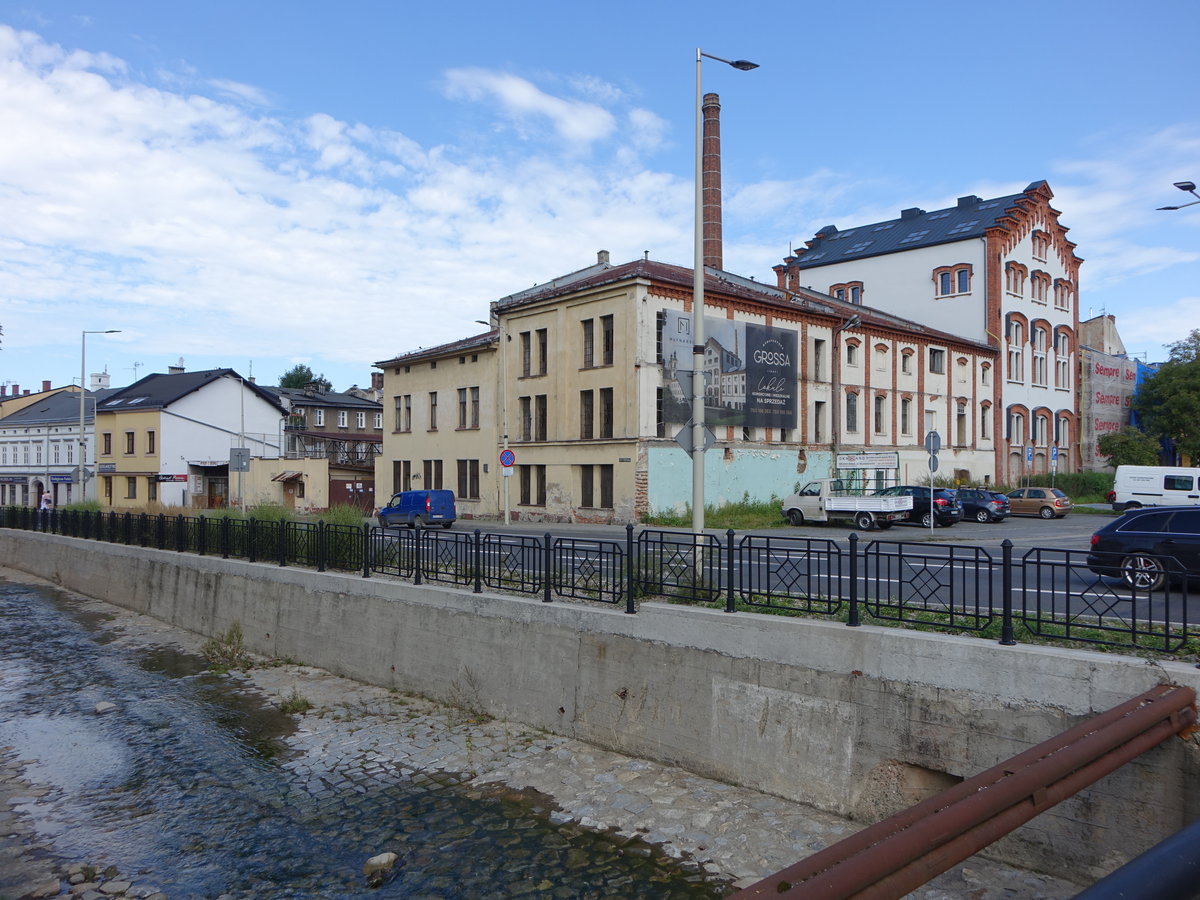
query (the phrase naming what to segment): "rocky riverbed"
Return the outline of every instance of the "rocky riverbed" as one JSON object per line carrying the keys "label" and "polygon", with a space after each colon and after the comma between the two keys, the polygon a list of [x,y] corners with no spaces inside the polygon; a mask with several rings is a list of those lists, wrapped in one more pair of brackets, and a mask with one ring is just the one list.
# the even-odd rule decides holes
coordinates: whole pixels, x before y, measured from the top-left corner
{"label": "rocky riverbed", "polygon": [[[648,897],[636,884],[665,885],[656,897],[719,896],[774,872],[859,829],[860,825],[801,805],[477,714],[466,689],[457,708],[351,681],[293,662],[257,660],[253,667],[224,674],[225,689],[288,710],[294,727],[274,736],[271,765],[283,773],[288,789],[278,802],[302,804],[315,819],[329,822],[339,840],[361,849],[356,868],[383,852],[395,852],[397,872],[420,870],[430,878],[428,897],[451,896],[467,868],[482,868],[500,897]],[[17,836],[0,861],[22,871],[27,897],[56,881],[64,894],[72,875],[59,860],[53,838],[34,828],[41,787],[28,763],[0,749],[0,832]],[[183,677],[198,677],[201,637],[84,597],[69,602],[90,622],[106,652],[133,654],[197,670]],[[923,900],[1074,897],[1080,887],[1049,876],[1022,871],[976,857],[910,895]],[[408,794],[493,803],[498,821],[482,824],[464,806],[412,806],[414,827],[381,830],[355,813],[401,779]],[[600,884],[597,892],[551,884],[528,870],[521,830],[548,823],[559,830],[530,856],[558,853],[564,867],[579,874],[579,885]],[[464,864],[444,865],[423,841],[431,817],[443,817],[442,842],[475,839],[487,828],[486,849]],[[96,887],[96,897],[117,896],[116,887],[129,882],[128,896],[150,897],[159,890],[174,900],[171,871],[117,873]],[[226,895],[233,898],[303,896],[253,883]],[[354,896],[367,889],[363,871],[346,872],[342,892],[321,896]],[[115,705],[104,716],[126,715],[121,698],[100,698]],[[0,570],[0,576],[32,584],[28,576]],[[205,852],[200,840],[188,852]]]}

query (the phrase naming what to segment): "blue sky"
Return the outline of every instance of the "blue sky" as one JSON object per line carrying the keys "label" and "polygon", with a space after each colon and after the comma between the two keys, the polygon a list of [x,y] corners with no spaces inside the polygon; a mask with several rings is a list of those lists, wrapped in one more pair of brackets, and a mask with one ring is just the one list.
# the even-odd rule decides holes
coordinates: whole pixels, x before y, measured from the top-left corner
{"label": "blue sky", "polygon": [[1013,2],[1006,5],[951,3],[567,3],[180,2],[0,2],[0,381],[30,387],[78,380],[81,329],[121,329],[88,341],[88,371],[108,369],[116,386],[184,359],[189,370],[227,365],[268,384],[298,361],[329,377],[338,389],[369,383],[372,362],[477,332],[490,301],[594,262],[602,248],[618,263],[642,256],[687,266],[692,260],[694,49],[761,64],[749,73],[706,61],[703,88],[721,95],[727,270],[774,284],[771,267],[827,222],[844,227],[895,217],[905,207],[940,208],[964,195],[999,196],[1046,178],[1082,258],[1080,315],[1113,313],[1129,352],[1162,360],[1165,345],[1200,325],[1200,206],[1168,213],[1155,208],[1188,200],[1171,183],[1200,180],[1199,56],[1192,33],[1195,3]]}

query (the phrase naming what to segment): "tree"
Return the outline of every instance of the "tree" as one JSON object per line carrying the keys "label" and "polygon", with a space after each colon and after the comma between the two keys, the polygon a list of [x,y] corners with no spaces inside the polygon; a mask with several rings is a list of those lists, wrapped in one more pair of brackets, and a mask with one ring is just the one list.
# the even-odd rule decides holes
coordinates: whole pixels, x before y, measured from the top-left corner
{"label": "tree", "polygon": [[1115,467],[1121,465],[1157,465],[1160,446],[1157,440],[1134,428],[1127,426],[1119,430],[1102,436],[1097,443],[1101,454],[1107,458],[1108,465]]}
{"label": "tree", "polygon": [[1184,339],[1169,345],[1170,358],[1140,387],[1133,406],[1140,416],[1145,431],[1152,436],[1172,440],[1180,453],[1194,460],[1200,459],[1200,328]]}
{"label": "tree", "polygon": [[278,386],[286,388],[302,388],[315,382],[321,392],[331,392],[332,384],[322,375],[316,375],[309,366],[302,364],[297,364],[279,377]]}

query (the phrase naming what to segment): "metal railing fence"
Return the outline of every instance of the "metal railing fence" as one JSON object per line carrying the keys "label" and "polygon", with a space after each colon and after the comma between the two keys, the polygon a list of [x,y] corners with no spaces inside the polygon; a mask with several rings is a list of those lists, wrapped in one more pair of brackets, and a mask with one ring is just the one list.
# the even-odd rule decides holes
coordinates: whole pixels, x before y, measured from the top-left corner
{"label": "metal railing fence", "polygon": [[[226,516],[180,516],[0,507],[0,527],[49,532],[76,538],[275,564],[376,575],[451,585],[479,592],[504,591],[538,597],[545,602],[561,599],[623,605],[626,613],[636,613],[638,598],[661,598],[673,602],[709,605],[729,612],[759,610],[843,619],[850,627],[872,622],[976,633],[1013,645],[1019,633],[1049,639],[1167,653],[1197,650],[1187,579],[1165,579],[1154,585],[1123,570],[1117,562],[1093,572],[1083,551],[1034,548],[1015,559],[1011,542],[1003,541],[999,557],[978,546],[861,539],[853,532],[846,543],[782,535],[719,535],[652,529],[626,528],[623,540],[456,531],[245,519]],[[1158,557],[1166,570],[1180,570],[1176,560]]]}

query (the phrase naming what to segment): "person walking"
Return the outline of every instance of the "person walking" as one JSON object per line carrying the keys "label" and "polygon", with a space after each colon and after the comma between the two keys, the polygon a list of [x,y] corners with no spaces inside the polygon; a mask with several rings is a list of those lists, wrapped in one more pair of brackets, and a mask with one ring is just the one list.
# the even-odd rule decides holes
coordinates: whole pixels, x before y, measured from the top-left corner
{"label": "person walking", "polygon": [[40,499],[39,510],[44,511],[50,511],[53,507],[53,498],[51,493],[48,489],[43,492]]}

